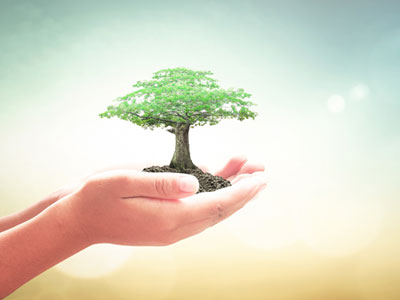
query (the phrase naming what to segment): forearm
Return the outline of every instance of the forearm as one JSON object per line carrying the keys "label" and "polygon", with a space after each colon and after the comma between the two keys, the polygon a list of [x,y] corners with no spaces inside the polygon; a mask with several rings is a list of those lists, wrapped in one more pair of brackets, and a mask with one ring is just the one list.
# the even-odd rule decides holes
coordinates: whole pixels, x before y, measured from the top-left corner
{"label": "forearm", "polygon": [[84,237],[78,229],[68,210],[68,205],[65,201],[67,197],[54,204],[35,217],[26,222],[6,231],[0,233],[0,298],[5,297],[20,286],[44,271],[88,246]]}
{"label": "forearm", "polygon": [[50,195],[44,199],[21,211],[4,217],[0,218],[0,232],[7,230],[25,222],[36,216],[57,200],[55,196]]}
{"label": "forearm", "polygon": [[70,184],[62,187],[57,190],[46,197],[40,201],[30,206],[19,212],[0,218],[0,232],[7,230],[25,222],[36,216],[44,210],[49,206],[60,199],[70,194],[74,191],[78,189],[81,182],[77,181]]}

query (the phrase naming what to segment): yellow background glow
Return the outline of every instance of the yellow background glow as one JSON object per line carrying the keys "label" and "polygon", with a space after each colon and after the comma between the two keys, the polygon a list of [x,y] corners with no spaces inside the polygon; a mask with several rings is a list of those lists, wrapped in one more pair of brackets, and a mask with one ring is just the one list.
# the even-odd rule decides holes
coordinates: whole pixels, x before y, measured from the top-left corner
{"label": "yellow background glow", "polygon": [[217,125],[194,128],[190,133],[192,160],[199,165],[206,165],[215,171],[234,155],[244,154],[252,161],[265,163],[269,187],[236,215],[199,235],[167,247],[124,247],[105,245],[94,246],[42,274],[13,293],[7,299],[278,299],[309,300],[316,299],[383,300],[400,300],[399,183],[400,124],[398,119],[400,108],[399,95],[400,37],[399,4],[394,1],[127,1],[0,1],[0,176],[1,216],[23,209],[59,187],[95,170],[116,164],[135,162],[162,165],[169,163],[174,149],[173,135],[160,130],[149,131],[117,119],[101,119],[97,116],[117,97],[131,91],[130,86],[138,80],[148,79],[158,69],[181,66],[212,71],[223,87],[242,87],[251,94],[259,115],[255,120],[238,121],[226,120]]}

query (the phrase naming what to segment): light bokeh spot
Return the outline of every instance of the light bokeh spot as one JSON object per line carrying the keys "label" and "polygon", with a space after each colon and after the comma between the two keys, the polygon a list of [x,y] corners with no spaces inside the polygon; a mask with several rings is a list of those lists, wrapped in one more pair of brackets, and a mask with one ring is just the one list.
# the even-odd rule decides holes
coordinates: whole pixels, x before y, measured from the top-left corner
{"label": "light bokeh spot", "polygon": [[339,95],[333,95],[329,97],[327,101],[327,106],[330,112],[331,111],[333,113],[338,113],[342,112],[345,108],[345,101],[343,97]]}
{"label": "light bokeh spot", "polygon": [[132,247],[111,245],[107,244],[102,244],[89,247],[57,265],[56,268],[62,272],[74,277],[85,278],[92,278],[104,276],[116,270],[128,261],[134,251]]}
{"label": "light bokeh spot", "polygon": [[351,99],[356,101],[360,101],[365,99],[369,96],[370,92],[370,91],[369,87],[365,84],[363,83],[359,83],[351,88],[350,90],[350,94],[349,94]]}

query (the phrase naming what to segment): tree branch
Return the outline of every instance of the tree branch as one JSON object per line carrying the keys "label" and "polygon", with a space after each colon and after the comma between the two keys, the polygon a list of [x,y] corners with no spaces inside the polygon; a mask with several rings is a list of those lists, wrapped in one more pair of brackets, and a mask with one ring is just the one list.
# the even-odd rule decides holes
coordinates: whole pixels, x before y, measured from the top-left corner
{"label": "tree branch", "polygon": [[189,117],[199,117],[197,116],[204,117],[208,117],[213,116],[207,113],[201,112],[203,113],[194,113]]}
{"label": "tree branch", "polygon": [[177,116],[178,116],[184,119],[184,120],[188,120],[188,118],[182,115],[176,111],[172,112]]}
{"label": "tree branch", "polygon": [[167,123],[173,124],[177,124],[179,123],[171,120],[169,120],[165,119],[156,117],[144,117],[139,115],[139,114],[131,112],[129,112],[127,113],[135,116],[138,117],[143,120],[155,120]]}

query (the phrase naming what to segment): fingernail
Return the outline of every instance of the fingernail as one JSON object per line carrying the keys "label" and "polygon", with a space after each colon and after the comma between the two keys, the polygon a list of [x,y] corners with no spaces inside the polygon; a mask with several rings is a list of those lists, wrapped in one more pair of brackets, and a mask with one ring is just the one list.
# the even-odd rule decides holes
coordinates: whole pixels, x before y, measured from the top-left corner
{"label": "fingernail", "polygon": [[181,191],[184,192],[193,192],[197,191],[198,187],[198,183],[197,179],[193,176],[184,176],[180,178],[179,186]]}

